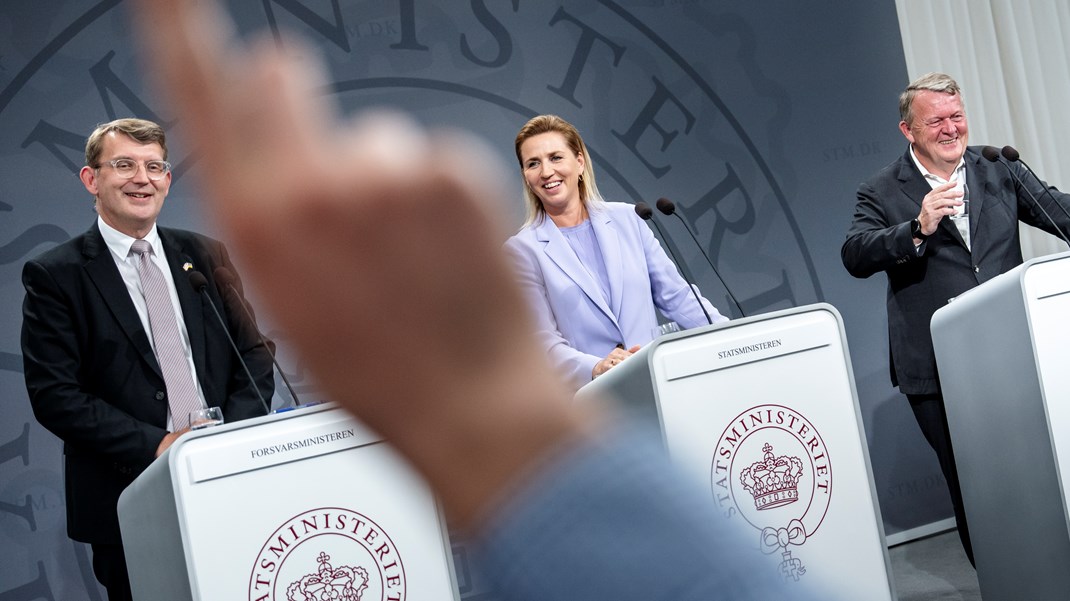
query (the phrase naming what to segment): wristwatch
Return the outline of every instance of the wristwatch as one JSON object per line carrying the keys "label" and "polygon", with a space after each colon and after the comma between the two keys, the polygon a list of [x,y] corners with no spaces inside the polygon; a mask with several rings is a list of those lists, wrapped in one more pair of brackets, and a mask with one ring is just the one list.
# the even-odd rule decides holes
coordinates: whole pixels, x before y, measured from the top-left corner
{"label": "wristwatch", "polygon": [[929,237],[921,231],[921,225],[919,220],[915,218],[911,222],[911,231],[912,237],[919,240],[924,241]]}

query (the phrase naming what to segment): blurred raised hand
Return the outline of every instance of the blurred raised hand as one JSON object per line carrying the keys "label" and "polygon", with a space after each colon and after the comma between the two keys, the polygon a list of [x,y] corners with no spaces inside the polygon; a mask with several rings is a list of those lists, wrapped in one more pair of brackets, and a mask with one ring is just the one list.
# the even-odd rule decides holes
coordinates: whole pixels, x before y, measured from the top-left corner
{"label": "blurred raised hand", "polygon": [[229,18],[215,3],[198,0],[138,0],[134,16],[154,75],[200,155],[199,180],[206,209],[221,223],[227,242],[241,254],[249,280],[329,395],[391,441],[430,480],[453,519],[465,526],[519,475],[553,447],[583,435],[589,422],[569,406],[569,399],[531,337],[526,310],[500,248],[501,222],[491,203],[506,197],[500,164],[483,144],[462,133],[429,133],[397,114],[368,114],[344,122],[322,92],[323,70],[314,51],[288,43],[285,53],[272,39],[247,45],[233,36]]}

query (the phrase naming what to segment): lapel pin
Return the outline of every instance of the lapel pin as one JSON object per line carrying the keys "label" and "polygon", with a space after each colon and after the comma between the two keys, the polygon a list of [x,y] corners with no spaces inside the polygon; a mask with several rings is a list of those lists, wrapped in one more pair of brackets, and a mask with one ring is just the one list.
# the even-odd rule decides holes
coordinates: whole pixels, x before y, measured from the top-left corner
{"label": "lapel pin", "polygon": [[193,267],[192,263],[188,262],[187,262],[183,264],[182,269],[187,272],[194,268]]}

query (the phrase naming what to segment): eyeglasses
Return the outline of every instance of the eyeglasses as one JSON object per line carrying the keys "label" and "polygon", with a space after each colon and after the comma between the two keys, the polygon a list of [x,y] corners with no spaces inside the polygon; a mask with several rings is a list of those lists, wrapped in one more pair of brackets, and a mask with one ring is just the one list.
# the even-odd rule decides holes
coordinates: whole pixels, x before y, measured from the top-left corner
{"label": "eyeglasses", "polygon": [[[104,162],[112,167],[119,176],[129,179],[134,178],[139,169],[139,162],[132,159],[116,159]],[[163,179],[171,169],[171,164],[166,161],[159,161],[153,160],[144,162],[146,173],[149,179],[155,181]]]}

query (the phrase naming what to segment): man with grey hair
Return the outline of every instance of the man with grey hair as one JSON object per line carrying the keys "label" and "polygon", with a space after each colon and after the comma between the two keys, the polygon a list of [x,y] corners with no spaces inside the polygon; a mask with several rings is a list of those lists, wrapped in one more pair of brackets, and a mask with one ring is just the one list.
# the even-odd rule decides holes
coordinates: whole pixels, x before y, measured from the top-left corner
{"label": "man with grey hair", "polygon": [[[968,147],[968,124],[961,91],[954,79],[942,73],[929,73],[912,82],[901,95],[899,128],[910,144],[903,155],[858,187],[854,217],[841,250],[841,258],[849,273],[863,279],[883,271],[888,277],[887,309],[892,383],[906,396],[921,430],[936,454],[949,488],[962,545],[972,564],[973,556],[956,470],[930,331],[930,321],[934,312],[954,297],[1022,263],[1018,225],[1020,221],[1055,234],[1056,229],[1029,197],[1042,198],[1044,186],[1029,180],[1020,166],[1014,166],[1028,191],[1011,176],[1007,168],[983,159],[980,147]],[[1070,220],[1063,211],[1048,209],[1062,230],[1070,232]],[[1070,207],[1070,197],[1052,189],[1059,202]]]}

